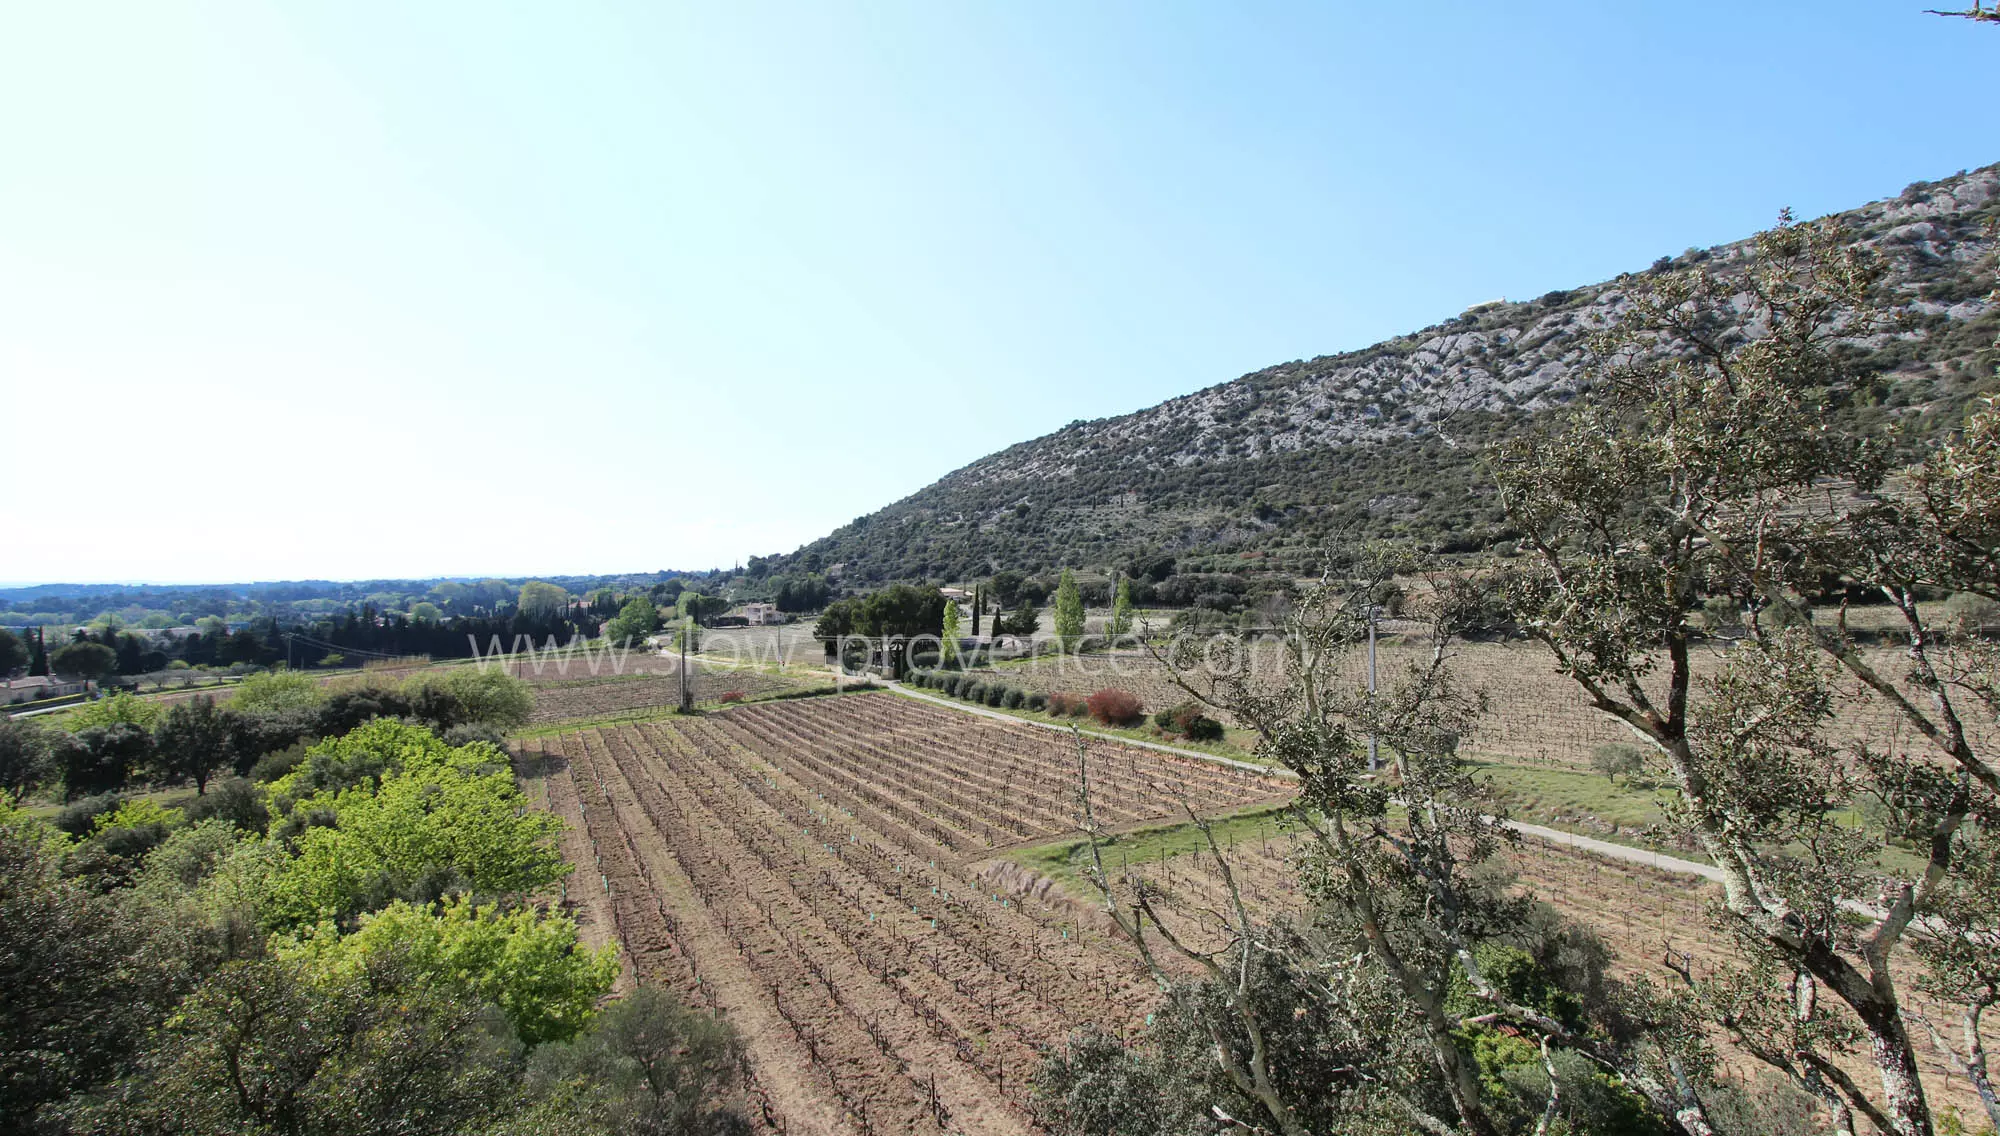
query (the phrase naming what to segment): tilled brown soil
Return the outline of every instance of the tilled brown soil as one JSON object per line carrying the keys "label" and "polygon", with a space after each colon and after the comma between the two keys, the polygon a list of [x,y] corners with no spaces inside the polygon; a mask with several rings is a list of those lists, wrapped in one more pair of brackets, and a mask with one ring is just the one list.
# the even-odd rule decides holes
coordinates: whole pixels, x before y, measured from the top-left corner
{"label": "tilled brown soil", "polygon": [[[674,708],[679,702],[679,673],[649,669],[618,674],[526,676],[533,693],[536,704],[529,721],[539,723],[603,718],[649,710]],[[748,669],[709,668],[690,663],[691,697],[698,703],[713,703],[733,692],[752,699],[809,689],[812,682],[773,672]]]}
{"label": "tilled brown soil", "polygon": [[[879,694],[750,707],[697,719],[581,731],[527,745],[547,771],[549,805],[581,830],[565,848],[580,867],[565,891],[573,909],[597,934],[621,940],[638,981],[669,986],[728,1015],[745,1034],[753,1059],[752,1113],[771,1128],[826,1133],[1036,1132],[1027,1082],[1043,1051],[1083,1022],[1136,1030],[1157,994],[1132,950],[1108,939],[1069,902],[1048,903],[996,889],[973,867],[987,849],[1035,836],[1058,837],[1074,827],[1075,751],[1069,739]],[[1091,742],[1093,794],[1108,821],[1171,817],[1183,801],[1210,811],[1269,796],[1277,787],[1257,776],[1109,743]]]}

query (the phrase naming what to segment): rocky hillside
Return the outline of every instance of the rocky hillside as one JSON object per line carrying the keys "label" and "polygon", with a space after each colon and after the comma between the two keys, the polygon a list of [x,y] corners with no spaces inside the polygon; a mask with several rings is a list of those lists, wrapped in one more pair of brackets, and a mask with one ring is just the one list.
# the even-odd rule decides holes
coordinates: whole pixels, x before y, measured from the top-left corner
{"label": "rocky hillside", "polygon": [[[1064,564],[1107,567],[1149,549],[1198,560],[1236,561],[1301,554],[1334,528],[1422,538],[1450,551],[1505,538],[1466,440],[1489,436],[1576,394],[1585,337],[1622,311],[1630,276],[1525,302],[1485,304],[1418,332],[1355,352],[1281,364],[1122,417],[1082,422],[989,456],[770,565],[776,570],[837,570],[851,585],[898,578],[962,579],[1005,567],[1031,572]],[[2000,215],[2000,165],[1926,183],[1840,216],[1857,241],[1883,254],[1915,320],[1907,333],[1875,339],[1867,365],[1889,376],[1884,412],[1952,418],[1974,392],[1990,388],[2000,313],[1990,302]],[[1646,272],[1705,262],[1725,267],[1747,255],[1747,241],[1662,259]],[[1438,428],[1450,416],[1449,440]]]}

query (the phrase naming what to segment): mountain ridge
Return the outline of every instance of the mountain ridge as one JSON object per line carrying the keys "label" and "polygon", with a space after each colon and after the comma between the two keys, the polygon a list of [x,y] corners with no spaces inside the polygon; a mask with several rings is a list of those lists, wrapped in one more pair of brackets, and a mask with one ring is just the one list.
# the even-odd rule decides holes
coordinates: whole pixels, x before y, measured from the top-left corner
{"label": "mountain ridge", "polygon": [[[1119,416],[1077,422],[981,458],[768,564],[773,571],[827,571],[858,584],[910,578],[965,579],[1004,567],[1031,572],[1061,566],[1106,567],[1145,550],[1221,558],[1309,545],[1334,528],[1424,538],[1449,550],[1505,537],[1494,504],[1470,475],[1470,460],[1439,425],[1478,438],[1568,401],[1580,388],[1585,337],[1618,317],[1634,276],[1701,263],[1729,272],[1749,254],[1752,238],[1659,259],[1648,269],[1526,301],[1483,303],[1431,326],[1353,351],[1275,365]],[[1887,413],[1949,414],[1990,383],[2000,311],[1991,301],[1996,228],[2000,230],[2000,163],[1908,187],[1902,194],[1831,215],[1883,257],[1914,327],[1866,341],[1862,365],[1889,376]]]}

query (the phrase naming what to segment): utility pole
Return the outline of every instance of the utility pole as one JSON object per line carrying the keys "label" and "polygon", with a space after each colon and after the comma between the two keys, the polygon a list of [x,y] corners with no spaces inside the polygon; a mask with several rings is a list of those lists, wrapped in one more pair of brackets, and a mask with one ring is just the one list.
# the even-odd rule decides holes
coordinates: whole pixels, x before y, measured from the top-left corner
{"label": "utility pole", "polygon": [[684,623],[680,639],[679,693],[679,712],[686,713],[691,710],[690,694],[687,673],[687,645],[689,636],[688,625],[693,622],[691,616]]}
{"label": "utility pole", "polygon": [[[1368,690],[1371,696],[1371,708],[1377,689],[1377,619],[1378,607],[1371,603],[1368,609]],[[1379,768],[1378,737],[1372,730],[1369,739],[1369,755],[1368,768],[1372,773]]]}

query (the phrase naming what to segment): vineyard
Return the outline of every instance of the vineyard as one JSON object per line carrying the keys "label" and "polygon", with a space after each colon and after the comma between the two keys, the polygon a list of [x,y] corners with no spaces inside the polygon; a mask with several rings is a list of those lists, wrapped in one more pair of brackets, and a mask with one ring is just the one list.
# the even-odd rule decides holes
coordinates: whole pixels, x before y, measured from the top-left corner
{"label": "vineyard", "polygon": [[[1041,1051],[1086,1021],[1128,1031],[1142,1023],[1157,994],[1132,951],[1108,939],[1083,909],[1061,895],[1043,900],[996,887],[978,865],[999,850],[1062,837],[1077,826],[1077,756],[1073,741],[1051,732],[986,720],[888,695],[866,694],[746,707],[706,717],[585,730],[525,744],[523,758],[542,773],[544,800],[572,826],[566,851],[581,866],[564,897],[591,934],[620,940],[636,978],[726,1011],[747,1037],[753,1058],[752,1107],[768,1128],[834,1133],[1038,1130],[1027,1082]],[[1093,803],[1104,824],[1127,827],[1283,798],[1284,786],[1254,773],[1093,739],[1088,744]]]}
{"label": "vineyard", "polygon": [[[656,666],[658,656],[635,656],[625,673],[592,675],[522,674],[532,689],[536,703],[530,722],[541,723],[610,717],[652,709],[676,707],[679,700],[679,675],[673,670]],[[711,668],[690,662],[689,683],[693,700],[698,703],[716,702],[726,695],[741,694],[746,701],[809,690],[818,683],[768,670]]]}
{"label": "vineyard", "polygon": [[[1548,651],[1536,644],[1479,642],[1456,644],[1452,667],[1467,687],[1487,693],[1491,708],[1468,743],[1468,756],[1500,763],[1588,769],[1595,749],[1608,743],[1633,743],[1630,732],[1593,709],[1573,681],[1556,673]],[[1173,682],[1166,668],[1142,653],[1124,653],[1049,658],[975,673],[1033,692],[1087,694],[1102,687],[1117,687],[1139,696],[1149,713],[1188,699],[1188,693]],[[1864,742],[1879,749],[1908,730],[1896,712],[1879,698],[1865,694],[1857,682],[1848,681],[1839,710],[1840,742],[1849,746]],[[1378,648],[1377,669],[1380,683],[1392,683],[1413,663],[1428,661],[1429,648],[1393,637]],[[1336,681],[1354,688],[1366,687],[1367,651],[1360,647],[1338,659]],[[1261,645],[1253,657],[1252,674],[1275,682],[1280,670],[1275,646]],[[1898,676],[1906,667],[1895,650],[1880,648],[1864,652],[1881,673]],[[1718,650],[1701,652],[1693,660],[1697,681],[1715,676],[1724,658]],[[2000,741],[1991,723],[1973,726],[1981,745]]]}

